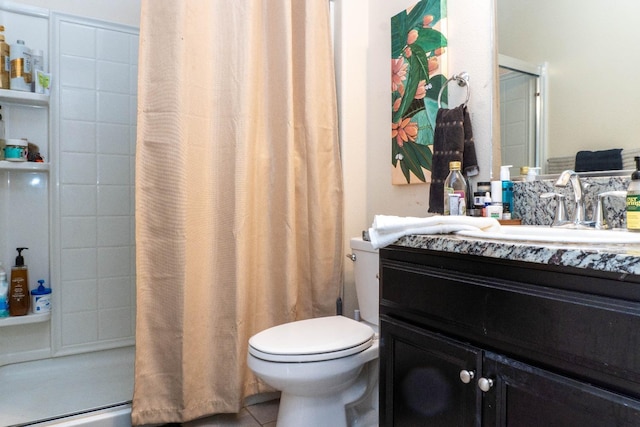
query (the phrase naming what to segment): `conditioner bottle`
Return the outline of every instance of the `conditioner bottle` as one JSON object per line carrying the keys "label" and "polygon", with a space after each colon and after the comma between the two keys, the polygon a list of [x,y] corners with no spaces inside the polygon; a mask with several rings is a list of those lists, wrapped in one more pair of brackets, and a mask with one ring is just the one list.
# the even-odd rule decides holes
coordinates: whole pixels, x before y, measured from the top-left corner
{"label": "conditioner bottle", "polygon": [[16,258],[16,264],[12,267],[11,276],[9,298],[9,310],[11,316],[20,316],[28,314],[30,305],[30,294],[28,284],[28,272],[27,267],[24,263],[24,259],[22,255],[22,251],[29,248],[17,248],[18,254]]}
{"label": "conditioner bottle", "polygon": [[634,159],[636,163],[636,171],[632,172],[630,184],[627,189],[626,203],[627,225],[627,230],[640,232],[640,157],[635,157]]}

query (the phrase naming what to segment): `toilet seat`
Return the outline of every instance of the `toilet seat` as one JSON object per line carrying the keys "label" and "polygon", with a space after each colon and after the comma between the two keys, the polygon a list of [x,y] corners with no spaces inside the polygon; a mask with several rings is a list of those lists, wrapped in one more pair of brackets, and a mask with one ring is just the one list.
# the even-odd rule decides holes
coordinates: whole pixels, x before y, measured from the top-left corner
{"label": "toilet seat", "polygon": [[374,332],[369,326],[343,316],[329,316],[292,322],[276,326],[263,331],[250,338],[249,343],[249,353],[255,357],[268,361],[277,362],[310,362],[325,361],[349,356],[363,351],[372,345],[374,338]]}

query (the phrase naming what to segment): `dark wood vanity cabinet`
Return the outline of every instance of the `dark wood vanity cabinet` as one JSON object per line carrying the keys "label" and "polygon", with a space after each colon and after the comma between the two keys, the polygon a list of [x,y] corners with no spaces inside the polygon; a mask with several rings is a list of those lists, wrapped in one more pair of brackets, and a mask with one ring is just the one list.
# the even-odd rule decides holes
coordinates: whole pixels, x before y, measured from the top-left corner
{"label": "dark wood vanity cabinet", "polygon": [[640,283],[637,276],[551,266],[391,246],[380,250],[381,316],[380,357],[380,426],[417,426],[563,426],[640,426]]}

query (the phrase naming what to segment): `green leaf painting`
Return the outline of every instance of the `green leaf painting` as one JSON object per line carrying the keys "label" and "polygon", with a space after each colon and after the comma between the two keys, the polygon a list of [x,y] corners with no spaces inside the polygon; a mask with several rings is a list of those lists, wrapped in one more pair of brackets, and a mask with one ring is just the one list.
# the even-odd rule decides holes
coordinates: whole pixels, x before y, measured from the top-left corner
{"label": "green leaf painting", "polygon": [[[393,184],[407,184],[428,182],[430,178],[433,138],[438,107],[437,103],[439,91],[446,82],[446,0],[422,0],[391,18],[392,54],[391,58],[392,76],[392,123],[391,136],[392,148]],[[441,98],[442,105],[446,107],[447,93],[445,88]]]}

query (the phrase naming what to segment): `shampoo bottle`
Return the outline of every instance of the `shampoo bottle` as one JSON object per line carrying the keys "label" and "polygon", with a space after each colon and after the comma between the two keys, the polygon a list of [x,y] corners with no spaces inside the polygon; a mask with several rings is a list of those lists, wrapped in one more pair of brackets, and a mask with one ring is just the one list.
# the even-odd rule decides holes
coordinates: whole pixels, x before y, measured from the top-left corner
{"label": "shampoo bottle", "polygon": [[11,316],[20,316],[28,314],[30,305],[30,294],[28,284],[28,272],[27,267],[24,263],[24,259],[22,255],[22,251],[29,248],[17,248],[18,254],[16,258],[16,264],[12,267],[9,297],[9,308]]}
{"label": "shampoo bottle", "polygon": [[635,157],[634,159],[636,163],[636,171],[633,172],[631,176],[631,181],[627,189],[626,203],[627,225],[627,230],[640,232],[640,157]]}
{"label": "shampoo bottle", "polygon": [[513,165],[507,165],[505,166],[501,166],[500,177],[502,185],[502,194],[503,214],[502,219],[508,220],[512,218],[513,206],[513,183],[510,178],[510,172],[509,168]]}

